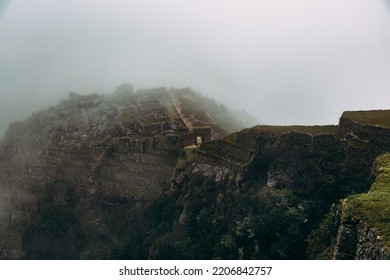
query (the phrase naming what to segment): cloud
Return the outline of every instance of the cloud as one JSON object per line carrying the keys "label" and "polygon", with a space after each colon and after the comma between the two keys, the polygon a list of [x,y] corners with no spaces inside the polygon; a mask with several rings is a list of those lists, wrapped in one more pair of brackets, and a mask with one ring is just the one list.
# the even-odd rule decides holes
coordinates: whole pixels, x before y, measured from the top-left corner
{"label": "cloud", "polygon": [[0,16],[2,11],[4,9],[5,9],[9,1],[7,0],[0,0]]}
{"label": "cloud", "polygon": [[98,92],[110,92],[123,82],[133,83],[137,87],[162,86],[189,86],[238,110],[244,109],[264,123],[285,124],[297,123],[306,124],[336,123],[342,110],[385,108],[389,107],[390,39],[390,19],[381,1],[349,0],[298,0],[294,1],[280,0],[215,0],[211,1],[201,0],[114,0],[110,1],[84,0],[33,1],[13,0],[3,14],[0,29],[0,50],[0,98],[1,126],[5,126],[8,121],[24,117],[34,111],[59,101],[71,90],[83,93]]}
{"label": "cloud", "polygon": [[387,5],[390,10],[390,1],[388,0],[383,0],[385,5]]}

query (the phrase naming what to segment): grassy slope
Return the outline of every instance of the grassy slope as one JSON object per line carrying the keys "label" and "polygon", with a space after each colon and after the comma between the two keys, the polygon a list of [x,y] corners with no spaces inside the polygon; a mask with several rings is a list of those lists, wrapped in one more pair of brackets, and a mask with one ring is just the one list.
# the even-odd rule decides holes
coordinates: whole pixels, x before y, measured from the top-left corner
{"label": "grassy slope", "polygon": [[347,111],[342,114],[341,118],[348,119],[359,123],[363,123],[373,125],[377,125],[386,127],[390,127],[390,110],[373,110],[369,111]]}
{"label": "grassy slope", "polygon": [[377,158],[376,162],[378,174],[371,188],[369,193],[351,196],[344,201],[343,205],[345,214],[356,218],[365,220],[371,227],[375,228],[380,235],[386,246],[390,248],[390,154],[386,153]]}

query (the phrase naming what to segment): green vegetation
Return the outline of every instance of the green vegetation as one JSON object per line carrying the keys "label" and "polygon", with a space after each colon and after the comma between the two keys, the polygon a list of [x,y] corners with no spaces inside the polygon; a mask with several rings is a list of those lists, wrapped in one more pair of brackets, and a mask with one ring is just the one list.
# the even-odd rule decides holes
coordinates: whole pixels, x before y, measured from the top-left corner
{"label": "green vegetation", "polygon": [[[34,259],[206,259],[326,259],[331,257],[339,220],[338,200],[352,194],[366,191],[372,183],[371,172],[363,153],[359,155],[359,149],[352,150],[352,154],[361,160],[349,160],[343,148],[337,144],[307,149],[304,142],[301,146],[281,145],[276,148],[273,143],[265,143],[256,153],[245,171],[241,186],[233,186],[228,176],[219,180],[197,174],[187,176],[188,166],[196,157],[196,149],[180,148],[170,155],[176,160],[177,172],[181,174],[180,179],[161,185],[160,196],[150,201],[138,202],[113,194],[103,202],[100,193],[108,190],[98,190],[91,199],[89,194],[76,192],[77,188],[68,183],[58,182],[47,186],[45,195],[40,202],[40,208],[24,233],[23,242],[27,258]],[[383,223],[390,215],[389,211],[390,187],[384,188],[380,182],[390,182],[390,170],[385,180],[376,181],[369,196],[375,200],[369,202],[372,213],[380,213],[372,220],[379,219],[377,223]],[[202,144],[201,151],[233,158],[235,153],[243,153],[252,151],[247,146],[237,141],[237,133],[233,133],[220,140]],[[349,205],[360,204],[363,214],[367,214],[369,207],[363,206],[368,196],[355,196],[347,200]],[[390,169],[390,159],[378,158],[379,171]],[[334,131],[335,127],[315,127],[311,132]],[[310,130],[306,126],[301,132]]]}
{"label": "green vegetation", "polygon": [[176,169],[180,170],[184,170],[190,162],[194,161],[196,157],[196,150],[197,150],[196,146],[190,146],[188,147],[176,149],[178,150],[175,152],[177,157],[176,165]]}
{"label": "green vegetation", "polygon": [[355,122],[373,125],[377,125],[386,127],[390,127],[390,110],[373,110],[369,111],[347,111],[342,114],[341,118],[345,119],[349,119]]}
{"label": "green vegetation", "polygon": [[340,206],[337,204],[331,204],[329,211],[325,215],[318,228],[314,229],[308,238],[309,250],[309,259],[333,259],[334,248],[336,244],[336,240],[337,232],[339,226],[340,220]]}
{"label": "green vegetation", "polygon": [[70,184],[62,182],[55,182],[46,193],[39,206],[38,212],[33,218],[30,224],[24,233],[23,238],[23,246],[26,254],[25,258],[30,259],[67,259],[80,258],[78,253],[84,242],[83,232],[79,230],[80,226],[80,221],[77,214],[74,210],[75,201],[75,188]]}
{"label": "green vegetation", "polygon": [[38,212],[34,214],[30,223],[24,232],[22,238],[23,247],[25,252],[24,259],[128,259],[146,259],[150,245],[147,241],[145,229],[151,227],[146,218],[148,214],[143,210],[148,208],[148,203],[145,203],[144,208],[136,204],[121,200],[117,197],[112,197],[112,200],[107,203],[95,200],[92,205],[84,203],[75,192],[76,188],[68,182],[56,182],[45,186],[47,190],[39,205]]}
{"label": "green vegetation", "polygon": [[[153,257],[159,259],[246,259],[303,258],[302,250],[296,251],[295,247],[304,247],[302,226],[305,218],[303,211],[295,207],[275,207],[270,203],[259,203],[260,199],[257,194],[258,190],[254,188],[246,188],[241,194],[228,191],[226,182],[218,183],[200,176],[195,176],[185,183],[188,192],[176,191],[175,193],[167,194],[152,204],[151,211],[155,223],[153,235],[149,235],[154,245]],[[272,197],[277,201],[282,201],[285,194],[281,192]],[[185,208],[186,218],[178,223],[183,212]],[[185,196],[187,202],[182,206],[181,202]]]}
{"label": "green vegetation", "polygon": [[[232,189],[226,181],[216,182],[211,178],[207,178],[197,175],[187,179],[178,185],[175,192],[167,193],[153,203],[159,205],[159,210],[151,211],[156,213],[153,220],[158,230],[150,240],[155,246],[154,258],[167,259],[285,259],[330,258],[339,221],[337,200],[358,188],[363,188],[370,184],[370,170],[349,169],[353,166],[344,163],[345,158],[342,150],[334,147],[322,148],[314,151],[290,149],[276,150],[271,146],[265,146],[256,156],[247,170],[246,181],[239,191]],[[274,165],[285,172],[278,180],[275,186],[267,186],[268,173]],[[210,151],[218,148],[217,141],[206,144]],[[160,213],[166,206],[172,214],[161,217]],[[235,135],[233,134],[220,141],[235,142]],[[184,212],[186,218],[179,223]]]}
{"label": "green vegetation", "polygon": [[[174,186],[161,186],[165,191],[161,196],[149,203],[144,202],[142,207],[131,201],[122,201],[116,196],[107,204],[85,205],[77,199],[74,186],[64,183],[56,183],[47,187],[47,192],[31,224],[25,232],[23,245],[26,251],[26,258],[37,259],[144,259],[148,258],[165,259],[306,259],[308,255],[302,248],[308,248],[307,237],[316,226],[338,194],[338,187],[343,179],[343,171],[337,164],[344,159],[340,152],[332,149],[315,151],[275,150],[267,146],[257,155],[248,171],[246,182],[238,191],[230,186],[227,178],[218,182],[211,178],[207,178],[198,174],[185,178]],[[284,170],[290,170],[274,187],[266,187],[268,172],[272,166],[278,166]],[[179,150],[177,156],[191,161],[192,151]]]}
{"label": "green vegetation", "polygon": [[[104,166],[99,167],[99,184],[92,188],[84,187],[81,178],[79,186],[59,176],[59,181],[47,183],[36,212],[23,233],[23,247],[26,259],[309,259],[326,259],[331,258],[340,221],[339,201],[344,198],[344,214],[365,220],[380,234],[386,244],[390,247],[390,153],[377,158],[378,175],[374,183],[371,173],[372,160],[387,148],[370,142],[369,135],[362,141],[353,138],[337,142],[334,137],[318,136],[319,141],[311,143],[309,135],[299,135],[295,137],[280,137],[267,135],[293,132],[315,135],[338,133],[339,126],[269,126],[261,125],[230,134],[221,139],[202,144],[199,150],[211,156],[205,157],[200,155],[196,147],[180,148],[171,153],[159,153],[164,160],[154,163],[150,155],[150,162],[126,162],[122,154],[112,151]],[[195,104],[207,111],[216,110],[222,120],[227,111],[224,107],[197,100],[198,96],[189,94],[182,97],[184,106],[190,108]],[[80,160],[80,167],[71,159],[61,159],[61,172],[68,174],[84,167]],[[91,145],[98,139],[88,138],[82,142],[82,149],[86,155],[95,148]],[[148,180],[149,175],[159,179],[153,187],[136,183]],[[34,144],[32,137],[25,137],[26,151]],[[199,114],[200,124],[209,122],[208,114]],[[346,112],[343,116],[359,119],[362,114]],[[377,117],[366,116],[365,120],[374,123],[374,119],[383,118],[383,114]],[[122,187],[134,194],[141,193],[132,197],[124,195]],[[171,137],[179,139],[181,132],[176,131]],[[174,166],[177,177],[169,177]],[[232,120],[231,129],[239,126]],[[372,184],[371,191],[366,194],[355,194],[366,192]],[[258,137],[263,131],[267,137]],[[121,167],[114,165],[119,159]],[[221,135],[226,135],[226,131],[220,130]],[[123,137],[122,141],[128,141],[128,137]]]}
{"label": "green vegetation", "polygon": [[378,174],[370,190],[367,194],[363,194],[351,196],[344,200],[343,207],[345,215],[354,217],[357,219],[362,219],[375,229],[381,236],[386,246],[390,247],[390,154],[386,153],[378,157],[376,161],[376,166]]}

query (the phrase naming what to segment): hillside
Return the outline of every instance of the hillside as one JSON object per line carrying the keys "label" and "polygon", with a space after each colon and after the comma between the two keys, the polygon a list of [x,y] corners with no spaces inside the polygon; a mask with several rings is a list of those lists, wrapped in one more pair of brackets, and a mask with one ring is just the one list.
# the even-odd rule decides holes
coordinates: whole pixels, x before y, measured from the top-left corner
{"label": "hillside", "polygon": [[343,119],[347,119],[352,120],[357,123],[368,124],[366,125],[377,126],[382,126],[388,128],[390,128],[390,111],[386,110],[374,110],[370,111],[347,111],[342,114],[341,118]]}
{"label": "hillside", "polygon": [[390,128],[385,125],[389,111],[344,112],[338,126],[268,126],[262,125],[246,128],[224,107],[190,89],[173,89],[157,88],[134,91],[130,85],[122,85],[111,95],[81,95],[73,93],[58,105],[36,113],[26,120],[11,125],[0,145],[0,256],[4,259],[244,259],[387,258],[389,245],[386,196],[387,188],[388,155],[380,155],[390,150]]}
{"label": "hillside", "polygon": [[376,178],[368,193],[354,195],[350,196],[342,201],[342,207],[341,224],[338,235],[338,240],[335,254],[335,258],[340,259],[387,259],[390,255],[390,222],[389,224],[390,210],[390,154],[386,153],[377,158],[374,167]]}
{"label": "hillside", "polygon": [[[179,148],[193,144],[197,141],[207,141],[224,136],[243,126],[230,115],[226,108],[190,89],[173,89],[157,88],[134,91],[131,85],[121,85],[111,96],[92,94],[83,96],[76,93],[70,93],[69,98],[58,105],[36,113],[26,120],[11,125],[0,145],[0,168],[1,196],[0,245],[2,256],[6,258],[23,258],[26,246],[39,247],[49,241],[42,239],[30,241],[33,234],[41,236],[54,235],[57,241],[64,238],[56,234],[76,235],[63,242],[69,242],[69,248],[76,248],[80,238],[87,238],[79,227],[84,226],[86,234],[111,235],[109,226],[104,223],[113,220],[109,212],[127,205],[146,205],[161,194],[163,190],[161,186],[167,182],[175,169]],[[93,251],[99,242],[91,241],[93,249],[86,247],[83,258],[103,258]],[[47,258],[75,258],[73,254],[66,252],[60,256],[53,245],[54,254],[48,253]],[[48,225],[46,219],[41,220],[48,215],[52,224]],[[107,239],[118,239],[111,236]]]}

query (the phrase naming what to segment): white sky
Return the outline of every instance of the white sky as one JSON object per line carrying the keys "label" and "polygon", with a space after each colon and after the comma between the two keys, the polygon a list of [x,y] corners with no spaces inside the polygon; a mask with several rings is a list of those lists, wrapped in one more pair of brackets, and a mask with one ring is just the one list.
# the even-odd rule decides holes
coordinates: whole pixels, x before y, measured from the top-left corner
{"label": "white sky", "polygon": [[72,90],[84,94],[95,92],[106,93],[114,91],[120,83],[131,82],[136,88],[157,86],[190,87],[237,110],[243,109],[265,124],[326,124],[337,123],[342,111],[362,109],[390,109],[390,9],[387,0],[158,0],[10,0],[7,5],[0,1],[0,135],[8,121],[23,118],[46,106],[55,104]]}

